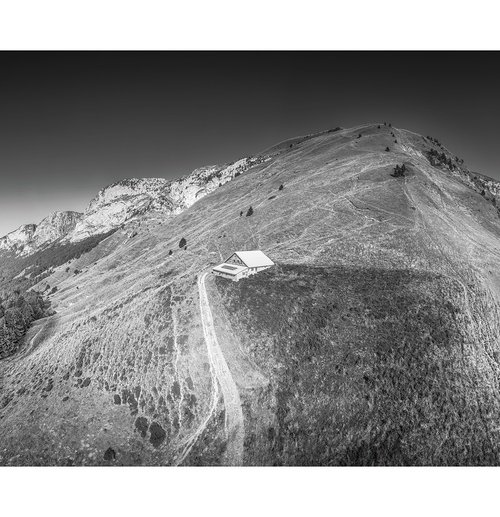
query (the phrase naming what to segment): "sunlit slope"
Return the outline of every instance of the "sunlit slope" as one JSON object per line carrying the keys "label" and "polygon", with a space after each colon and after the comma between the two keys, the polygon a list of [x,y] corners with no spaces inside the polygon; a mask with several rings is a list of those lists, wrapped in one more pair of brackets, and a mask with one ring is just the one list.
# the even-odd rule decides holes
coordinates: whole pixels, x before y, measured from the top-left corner
{"label": "sunlit slope", "polygon": [[[432,144],[416,134],[384,126],[371,125],[328,133],[278,146],[274,158],[233,179],[176,217],[147,217],[125,226],[82,257],[60,267],[44,281],[57,290],[51,297],[56,316],[35,323],[20,354],[0,362],[0,464],[174,464],[182,457],[191,436],[199,430],[210,409],[213,380],[203,338],[198,307],[197,275],[235,250],[260,248],[279,264],[354,269],[362,280],[364,270],[399,271],[431,274],[444,281],[460,313],[457,325],[464,376],[474,374],[478,407],[482,396],[488,398],[487,437],[494,441],[499,424],[496,389],[498,374],[498,276],[494,265],[498,262],[500,222],[494,205],[462,183],[451,171],[431,166],[425,154]],[[221,338],[223,351],[244,400],[247,462],[316,463],[317,454],[298,460],[262,443],[264,434],[272,443],[283,429],[269,397],[275,395],[279,380],[263,367],[243,332],[243,316],[232,326],[231,313],[223,314],[234,294],[219,291],[209,282]],[[224,427],[224,407],[221,399],[184,463],[219,464],[228,439]],[[395,165],[406,163],[406,177],[391,177]],[[334,451],[321,457],[324,464],[340,456]],[[423,381],[432,383],[440,368],[436,367]],[[496,461],[496,449],[489,448],[487,463]],[[258,400],[268,403],[266,411],[257,412]],[[253,449],[248,437],[254,436],[260,445]],[[187,250],[178,247],[181,238],[187,239]],[[405,283],[400,281],[394,289],[406,290]],[[360,282],[364,289],[371,288],[368,282]],[[245,216],[250,205],[254,215]],[[271,330],[265,339],[275,339]],[[289,313],[292,320],[301,314]]]}

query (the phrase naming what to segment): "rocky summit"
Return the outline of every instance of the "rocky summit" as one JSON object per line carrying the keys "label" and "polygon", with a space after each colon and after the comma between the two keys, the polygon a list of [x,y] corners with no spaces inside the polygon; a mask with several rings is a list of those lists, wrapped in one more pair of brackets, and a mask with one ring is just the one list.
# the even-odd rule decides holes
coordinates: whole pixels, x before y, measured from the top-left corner
{"label": "rocky summit", "polygon": [[[128,179],[102,189],[83,214],[57,214],[37,225],[24,226],[0,240],[0,287],[4,292],[0,308],[0,447],[0,465],[500,465],[500,276],[497,266],[500,255],[499,182],[472,171],[437,139],[381,123],[328,131],[284,141],[255,156],[229,165],[204,167],[179,180]],[[262,250],[277,265],[234,283],[212,275],[210,270],[237,250]]]}

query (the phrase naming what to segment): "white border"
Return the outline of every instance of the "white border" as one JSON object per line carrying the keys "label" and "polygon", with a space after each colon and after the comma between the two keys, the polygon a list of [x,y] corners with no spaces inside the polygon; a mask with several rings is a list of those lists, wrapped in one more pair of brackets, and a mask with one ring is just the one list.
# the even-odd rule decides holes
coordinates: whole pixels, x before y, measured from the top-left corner
{"label": "white border", "polygon": [[319,516],[328,515],[351,516],[411,516],[484,515],[490,510],[496,510],[500,470],[493,468],[402,468],[395,467],[363,468],[350,467],[342,468],[295,468],[291,467],[273,468],[176,468],[172,467],[154,468],[137,467],[127,468],[7,468],[0,469],[0,479],[2,484],[1,505],[3,515],[70,516],[130,515],[136,517],[207,515],[226,516]]}
{"label": "white border", "polygon": [[482,0],[467,1],[420,0],[416,2],[405,2],[401,0],[348,0],[339,1],[317,0],[254,0],[246,2],[237,2],[233,0],[187,0],[175,3],[163,0],[78,0],[0,0],[0,48],[5,49],[118,50],[180,49],[185,50],[212,49],[217,50],[282,49],[333,50],[387,49],[412,50],[463,50],[500,49],[499,14],[498,2]]}

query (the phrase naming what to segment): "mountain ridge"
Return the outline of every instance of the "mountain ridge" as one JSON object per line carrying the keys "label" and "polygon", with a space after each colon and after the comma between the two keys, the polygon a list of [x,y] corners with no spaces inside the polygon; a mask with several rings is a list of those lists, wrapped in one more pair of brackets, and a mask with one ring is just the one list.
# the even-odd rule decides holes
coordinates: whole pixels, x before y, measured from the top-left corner
{"label": "mountain ridge", "polygon": [[0,250],[5,250],[24,255],[33,253],[45,245],[51,244],[59,240],[75,242],[116,229],[128,221],[149,212],[161,212],[168,215],[176,215],[193,204],[196,200],[241,174],[253,166],[264,161],[264,156],[245,158],[226,165],[212,165],[201,167],[180,178],[172,180],[161,178],[127,178],[113,183],[101,189],[91,201],[83,213],[69,211],[52,213],[38,224],[23,225],[0,239]]}

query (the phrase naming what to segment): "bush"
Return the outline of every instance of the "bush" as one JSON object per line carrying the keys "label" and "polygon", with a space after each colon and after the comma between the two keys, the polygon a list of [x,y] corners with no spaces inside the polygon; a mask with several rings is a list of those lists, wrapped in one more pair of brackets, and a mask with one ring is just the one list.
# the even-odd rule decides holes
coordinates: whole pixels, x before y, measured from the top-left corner
{"label": "bush", "polygon": [[240,218],[243,214],[243,211],[240,211]]}
{"label": "bush", "polygon": [[278,189],[279,191],[283,190],[284,187],[283,184],[281,184]]}
{"label": "bush", "polygon": [[387,152],[391,151],[390,150],[388,146],[385,148],[386,153]]}
{"label": "bush", "polygon": [[170,256],[174,253],[173,252],[170,248],[168,255]]}
{"label": "bush", "polygon": [[185,238],[183,236],[179,242],[179,248],[182,248],[186,246],[187,242]]}
{"label": "bush", "polygon": [[405,164],[401,165],[402,166],[397,165],[395,166],[393,174],[391,174],[391,176],[396,177],[401,177],[405,176],[406,168]]}
{"label": "bush", "polygon": [[430,149],[427,154],[428,159],[431,165],[436,166],[444,166],[448,168],[448,169],[452,171],[456,169],[456,167],[451,158],[447,156],[444,152],[439,153],[434,149]]}
{"label": "bush", "polygon": [[254,211],[253,210],[252,206],[250,206],[248,210],[247,209],[246,217],[252,216]]}

